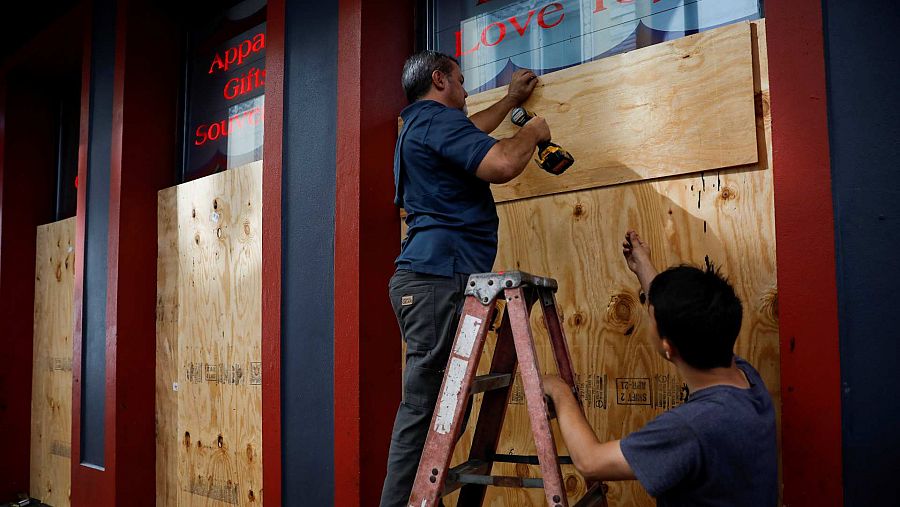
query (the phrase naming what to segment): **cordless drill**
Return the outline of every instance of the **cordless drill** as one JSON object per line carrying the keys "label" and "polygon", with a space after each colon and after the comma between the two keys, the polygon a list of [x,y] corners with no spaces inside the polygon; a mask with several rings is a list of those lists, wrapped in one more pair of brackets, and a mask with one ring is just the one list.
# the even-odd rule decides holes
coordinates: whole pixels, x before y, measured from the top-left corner
{"label": "cordless drill", "polygon": [[[574,162],[574,158],[565,150],[556,144],[548,141],[538,142],[538,152],[535,162],[544,170],[554,175],[559,175],[566,171]],[[517,126],[522,127],[535,116],[521,107],[516,107],[511,114],[511,121]]]}

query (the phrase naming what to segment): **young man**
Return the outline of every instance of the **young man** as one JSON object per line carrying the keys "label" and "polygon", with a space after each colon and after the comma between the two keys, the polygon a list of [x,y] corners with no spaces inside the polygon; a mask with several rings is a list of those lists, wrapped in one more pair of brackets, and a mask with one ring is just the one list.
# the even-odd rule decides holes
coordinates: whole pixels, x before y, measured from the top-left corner
{"label": "young man", "polygon": [[635,231],[628,231],[623,244],[623,252],[630,270],[637,275],[643,291],[648,295],[653,339],[661,355],[673,364],[691,393],[685,403],[662,414],[637,431],[618,441],[599,442],[568,386],[559,377],[549,376],[544,379],[545,390],[554,402],[562,435],[578,471],[590,480],[637,480],[662,506],[728,506],[767,507],[776,505],[778,496],[775,415],[771,399],[759,374],[749,363],[734,355],[733,347],[741,326],[742,306],[732,287],[711,266],[704,270],[687,266],[672,267],[658,275],[650,260],[650,250]]}
{"label": "young man", "polygon": [[512,109],[528,99],[538,80],[533,72],[524,70],[514,72],[506,96],[489,108],[468,118],[465,112],[467,94],[457,60],[430,50],[411,56],[403,67],[402,83],[410,105],[400,113],[404,123],[396,145],[394,167],[396,189],[395,204],[406,209],[407,233],[389,287],[390,299],[407,346],[402,399],[395,420],[381,502],[382,507],[407,507],[413,484],[464,301],[465,284],[470,274],[491,271],[497,251],[498,219],[489,183],[506,183],[520,174],[527,166],[538,142],[550,139],[550,129],[541,117],[531,120],[511,138],[498,140],[489,136]]}

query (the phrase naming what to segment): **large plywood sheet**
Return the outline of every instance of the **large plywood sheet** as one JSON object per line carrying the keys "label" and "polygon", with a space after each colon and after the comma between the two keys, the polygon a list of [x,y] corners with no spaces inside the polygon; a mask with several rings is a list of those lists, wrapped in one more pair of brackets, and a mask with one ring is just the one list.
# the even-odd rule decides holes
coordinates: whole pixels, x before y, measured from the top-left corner
{"label": "large plywood sheet", "polygon": [[261,446],[261,185],[262,163],[258,162],[159,192],[159,242],[157,332],[157,505],[259,505],[263,502]]}
{"label": "large plywood sheet", "polygon": [[[759,163],[737,167],[604,187],[601,178],[594,188],[500,204],[500,249],[494,269],[519,269],[558,278],[560,289],[558,297],[587,418],[601,439],[619,439],[685,399],[684,384],[673,367],[659,356],[649,333],[649,314],[638,301],[638,284],[621,257],[621,242],[626,229],[637,228],[650,243],[655,264],[660,269],[683,262],[703,266],[708,260],[723,268],[744,304],[744,320],[735,351],[756,366],[767,385],[780,417],[779,349],[771,143],[764,21],[752,25],[755,119],[751,121],[757,132]],[[516,381],[498,453],[535,454],[521,383]],[[542,506],[545,501],[540,490],[489,488],[486,506]],[[609,505],[649,507],[656,504],[635,481],[610,483]],[[537,349],[544,372],[555,371],[538,311],[531,324],[536,331]],[[581,497],[586,484],[571,466],[562,467],[570,500]],[[497,464],[494,473],[527,477],[540,476],[537,466]],[[454,455],[454,464],[466,460],[474,416]],[[486,373],[494,341],[489,341],[478,373]],[[561,454],[568,453],[557,434]],[[473,413],[478,413],[479,395]],[[455,505],[455,494],[448,503]]]}
{"label": "large plywood sheet", "polygon": [[[577,163],[561,176],[553,176],[541,170],[532,162],[523,175],[507,184],[494,187],[495,200],[504,201],[613,184],[750,164],[758,161],[755,129],[750,24],[740,23],[544,75],[525,107],[547,118],[555,141],[573,154]],[[469,111],[474,113],[491,105],[505,95],[505,87],[478,94],[467,99]],[[518,128],[505,120],[492,135],[499,138],[511,137]]]}
{"label": "large plywood sheet", "polygon": [[72,384],[74,259],[75,219],[72,218],[37,227],[34,318],[31,429],[30,495],[46,504],[58,507],[70,505],[71,475],[70,442],[71,438]]}

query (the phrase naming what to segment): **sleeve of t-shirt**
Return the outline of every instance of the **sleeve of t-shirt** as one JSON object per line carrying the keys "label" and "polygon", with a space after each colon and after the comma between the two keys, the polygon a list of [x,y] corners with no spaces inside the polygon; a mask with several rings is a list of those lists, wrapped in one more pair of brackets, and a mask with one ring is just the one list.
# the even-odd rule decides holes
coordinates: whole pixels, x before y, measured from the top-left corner
{"label": "sleeve of t-shirt", "polygon": [[477,128],[462,111],[448,108],[433,117],[426,138],[426,144],[436,152],[456,166],[474,175],[478,167],[488,152],[497,140]]}
{"label": "sleeve of t-shirt", "polygon": [[676,486],[686,479],[693,477],[700,467],[701,455],[699,443],[694,433],[681,417],[670,411],[663,414],[653,420],[641,429],[625,437],[620,443],[622,452],[642,486],[653,496],[657,497]]}

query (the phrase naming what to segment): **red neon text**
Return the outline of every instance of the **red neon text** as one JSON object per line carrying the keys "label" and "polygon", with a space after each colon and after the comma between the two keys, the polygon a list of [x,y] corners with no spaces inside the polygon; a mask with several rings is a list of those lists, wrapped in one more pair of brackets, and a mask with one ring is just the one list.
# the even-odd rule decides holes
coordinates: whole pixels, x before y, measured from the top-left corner
{"label": "red neon text", "polygon": [[[456,31],[456,57],[472,54],[477,51],[483,46],[490,47],[500,44],[505,38],[507,34],[507,21],[520,37],[524,36],[536,12],[538,25],[543,29],[549,29],[555,27],[561,23],[565,17],[565,13],[560,12],[564,9],[562,4],[555,2],[544,6],[538,11],[530,9],[524,22],[517,16],[511,17],[504,21],[495,21],[484,28],[480,36],[480,40],[470,49],[463,51],[462,31]],[[548,19],[556,13],[560,13],[557,19]],[[600,4],[603,0],[597,0]]]}
{"label": "red neon text", "polygon": [[[606,10],[608,8],[604,4],[606,0],[595,0],[595,4],[594,13]],[[614,0],[620,4],[629,4],[634,3],[634,0]],[[657,3],[662,0],[652,0],[652,3]]]}
{"label": "red neon text", "polygon": [[263,111],[262,107],[255,107],[248,110],[215,123],[209,124],[202,124],[198,126],[195,132],[196,138],[194,144],[200,147],[208,141],[214,141],[222,137],[226,137],[248,126],[255,126],[260,125],[263,121]]}
{"label": "red neon text", "polygon": [[226,100],[230,100],[248,93],[265,85],[265,79],[266,73],[265,69],[260,69],[253,67],[242,76],[233,78],[226,82],[223,92],[223,96]]}
{"label": "red neon text", "polygon": [[230,67],[235,65],[239,66],[247,57],[264,49],[265,47],[265,33],[259,33],[250,39],[246,39],[237,45],[227,49],[223,54],[216,54],[211,63],[208,73],[212,74],[217,71],[227,71]]}

